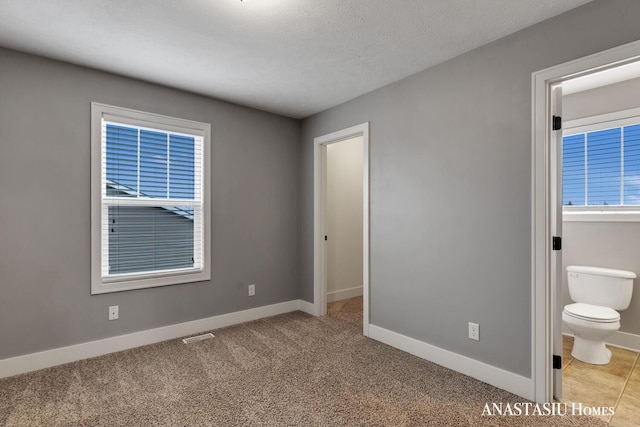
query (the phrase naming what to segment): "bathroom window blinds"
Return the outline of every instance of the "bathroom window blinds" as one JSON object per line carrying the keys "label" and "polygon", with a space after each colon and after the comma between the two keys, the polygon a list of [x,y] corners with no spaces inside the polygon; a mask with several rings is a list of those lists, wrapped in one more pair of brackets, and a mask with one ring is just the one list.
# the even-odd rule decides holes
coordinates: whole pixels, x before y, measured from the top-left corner
{"label": "bathroom window blinds", "polygon": [[629,125],[563,136],[563,206],[640,206],[640,124]]}

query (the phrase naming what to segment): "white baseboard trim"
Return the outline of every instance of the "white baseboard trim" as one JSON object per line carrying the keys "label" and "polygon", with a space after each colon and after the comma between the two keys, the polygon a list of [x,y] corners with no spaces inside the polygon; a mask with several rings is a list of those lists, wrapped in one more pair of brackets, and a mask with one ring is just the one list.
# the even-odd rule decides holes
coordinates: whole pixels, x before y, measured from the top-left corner
{"label": "white baseboard trim", "polygon": [[355,287],[336,291],[328,292],[327,295],[327,302],[329,303],[342,300],[351,298],[363,295],[363,286],[358,286],[360,287]]}
{"label": "white baseboard trim", "polygon": [[245,310],[143,331],[88,342],[0,360],[0,378],[7,377],[111,353],[212,330],[263,318],[300,310],[307,312],[307,305],[314,305],[301,300],[292,300],[286,302]]}
{"label": "white baseboard trim", "polygon": [[[640,352],[640,335],[639,335],[618,331],[611,336],[606,340],[606,344],[611,346],[620,348],[636,352]],[[574,333],[563,331],[563,335],[574,337]]]}
{"label": "white baseboard trim", "polygon": [[610,337],[606,342],[607,344],[624,349],[629,350],[636,352],[640,352],[640,335],[639,335],[618,331]]}
{"label": "white baseboard trim", "polygon": [[314,304],[303,300],[298,300],[299,302],[299,310],[304,312],[313,316],[319,316],[319,315]]}
{"label": "white baseboard trim", "polygon": [[528,399],[533,399],[532,379],[525,377],[450,351],[440,348],[374,325],[369,325],[369,337],[376,340],[437,364],[461,373]]}

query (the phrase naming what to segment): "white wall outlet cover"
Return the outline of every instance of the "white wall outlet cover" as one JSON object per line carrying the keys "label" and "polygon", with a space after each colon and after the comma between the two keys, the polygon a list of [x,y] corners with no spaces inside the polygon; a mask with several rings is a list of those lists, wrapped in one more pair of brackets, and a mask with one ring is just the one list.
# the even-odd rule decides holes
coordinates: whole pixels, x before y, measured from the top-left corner
{"label": "white wall outlet cover", "polygon": [[248,295],[250,296],[254,296],[255,294],[255,284],[250,284],[248,287]]}
{"label": "white wall outlet cover", "polygon": [[109,320],[117,320],[119,317],[119,306],[110,306],[109,309],[108,314],[109,312]]}
{"label": "white wall outlet cover", "polygon": [[479,341],[479,324],[471,322],[469,322],[468,327],[468,337],[473,340]]}

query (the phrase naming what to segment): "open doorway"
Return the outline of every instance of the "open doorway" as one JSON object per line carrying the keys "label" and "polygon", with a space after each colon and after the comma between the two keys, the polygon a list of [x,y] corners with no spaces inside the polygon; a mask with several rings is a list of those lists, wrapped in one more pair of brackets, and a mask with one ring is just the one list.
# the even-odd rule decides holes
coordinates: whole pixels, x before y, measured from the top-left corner
{"label": "open doorway", "polygon": [[[592,407],[607,407],[613,410],[598,416],[616,426],[635,425],[640,416],[636,401],[640,388],[635,375],[640,349],[640,298],[632,293],[626,301],[621,293],[627,285],[633,287],[631,277],[640,274],[640,212],[640,169],[640,61],[562,82],[562,172],[560,185],[562,189],[562,252],[561,279],[556,281],[555,287],[561,290],[560,304],[563,308],[562,331],[562,402],[579,403]],[[601,277],[603,295],[595,289],[587,294],[580,293],[585,283],[584,278]],[[574,316],[574,312],[587,307],[593,328],[582,332],[582,319]],[[600,335],[605,345],[584,345],[585,339]],[[589,299],[589,306],[584,306],[585,298]],[[591,273],[606,274],[597,277]],[[600,313],[590,310],[607,310]]]}
{"label": "open doorway", "polygon": [[326,146],[326,193],[325,216],[327,290],[327,303],[341,301],[355,297],[362,296],[363,256],[363,194],[362,190],[363,176],[362,172],[363,156],[363,136],[357,136]]}
{"label": "open doorway", "polygon": [[360,125],[319,137],[314,139],[314,269],[314,311],[316,315],[323,316],[327,314],[327,303],[356,296],[362,295],[363,320],[363,335],[368,336],[369,316],[369,123]]}
{"label": "open doorway", "polygon": [[[563,212],[562,182],[562,143],[563,133],[560,119],[563,115],[563,89],[570,88],[575,91],[576,85],[586,84],[581,91],[612,83],[594,83],[597,77],[610,76],[636,67],[640,57],[640,43],[636,42],[538,72],[533,74],[533,166],[532,271],[533,321],[532,325],[533,371],[533,392],[536,402],[548,402],[554,397],[562,400],[562,368],[568,365],[562,362],[563,339],[562,332],[562,316],[564,301],[562,289],[565,272],[561,254],[567,246],[562,234]],[[614,403],[614,407],[622,402],[623,397],[619,395]],[[624,80],[618,76],[618,82]]]}

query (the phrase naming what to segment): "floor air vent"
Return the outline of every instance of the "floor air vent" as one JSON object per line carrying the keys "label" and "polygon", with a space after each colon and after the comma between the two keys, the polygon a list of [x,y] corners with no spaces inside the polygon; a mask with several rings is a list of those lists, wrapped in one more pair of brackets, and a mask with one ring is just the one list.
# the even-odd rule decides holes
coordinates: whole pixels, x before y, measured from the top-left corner
{"label": "floor air vent", "polygon": [[182,339],[183,343],[188,344],[189,344],[209,339],[214,338],[214,334],[210,333],[200,335],[186,338]]}

